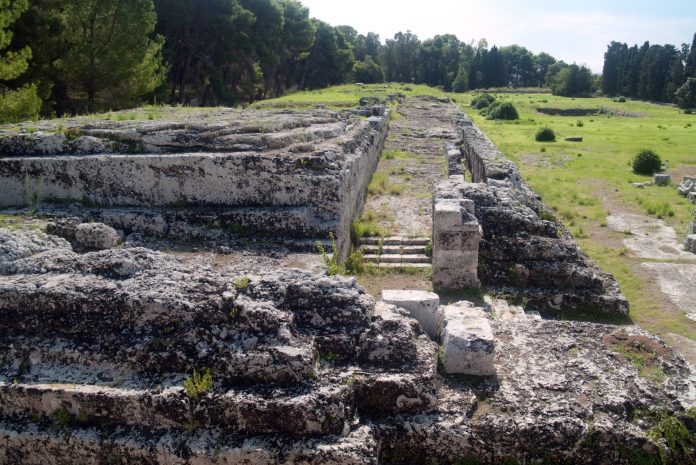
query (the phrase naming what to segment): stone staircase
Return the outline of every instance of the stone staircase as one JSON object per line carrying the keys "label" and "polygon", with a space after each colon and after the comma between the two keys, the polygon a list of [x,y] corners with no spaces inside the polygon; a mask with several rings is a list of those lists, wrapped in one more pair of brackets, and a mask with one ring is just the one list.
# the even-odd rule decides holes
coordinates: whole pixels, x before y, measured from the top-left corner
{"label": "stone staircase", "polygon": [[368,237],[360,239],[360,245],[364,252],[363,258],[364,262],[376,265],[382,267],[389,267],[396,268],[400,267],[423,268],[431,267],[431,257],[425,253],[432,239],[426,237],[419,237],[411,238],[396,236],[394,237]]}

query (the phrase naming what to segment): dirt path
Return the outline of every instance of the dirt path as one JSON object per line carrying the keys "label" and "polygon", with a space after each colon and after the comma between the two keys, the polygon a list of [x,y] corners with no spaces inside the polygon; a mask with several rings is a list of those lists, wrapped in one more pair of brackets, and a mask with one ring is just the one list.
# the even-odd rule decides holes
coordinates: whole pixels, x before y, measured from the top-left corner
{"label": "dirt path", "polygon": [[395,117],[390,121],[389,130],[385,145],[385,151],[377,169],[374,179],[384,176],[386,180],[383,190],[371,189],[366,202],[365,212],[371,211],[376,214],[379,226],[389,235],[410,237],[431,235],[432,223],[432,206],[431,191],[433,185],[444,178],[444,142],[456,139],[456,129],[453,123],[455,116],[460,113],[454,104],[442,102],[429,98],[407,98],[404,103],[399,104]]}
{"label": "dirt path", "polygon": [[592,226],[591,231],[592,242],[615,249],[626,248],[621,261],[640,282],[643,294],[647,295],[654,309],[630,315],[636,324],[663,337],[668,343],[682,354],[690,363],[696,366],[696,291],[696,255],[684,251],[682,244],[674,229],[663,221],[646,215],[636,209],[622,203],[608,187],[597,182],[597,190],[605,208],[608,213],[606,227]]}

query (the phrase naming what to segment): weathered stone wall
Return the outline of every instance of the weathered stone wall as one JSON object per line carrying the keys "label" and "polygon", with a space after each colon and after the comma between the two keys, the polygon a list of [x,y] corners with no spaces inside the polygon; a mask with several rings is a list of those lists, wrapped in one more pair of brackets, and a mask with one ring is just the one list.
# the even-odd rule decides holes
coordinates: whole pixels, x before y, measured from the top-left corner
{"label": "weathered stone wall", "polygon": [[468,183],[455,176],[435,187],[434,198],[468,200],[473,201],[475,215],[484,233],[479,246],[478,265],[478,277],[483,285],[500,289],[552,313],[587,311],[624,315],[628,313],[628,304],[612,276],[602,271],[580,250],[570,234],[554,217],[523,180],[518,170],[468,118],[459,121],[462,137],[462,151],[474,182]]}
{"label": "weathered stone wall", "polygon": [[[194,118],[189,122],[81,122],[60,131],[54,126],[35,132],[6,131],[0,134],[0,206],[7,207],[46,202],[79,203],[100,209],[131,207],[154,208],[189,212],[178,217],[193,216],[204,219],[206,209],[232,213],[223,224],[212,222],[212,226],[244,228],[276,234],[279,230],[291,237],[327,238],[329,232],[335,232],[342,250],[347,249],[349,226],[362,205],[367,184],[378,162],[387,130],[388,113],[382,107],[363,111],[367,118],[356,112],[319,110],[304,112],[243,112],[232,110],[218,115],[214,122]],[[158,226],[148,228],[136,219],[137,208],[128,215],[120,215],[119,227],[151,234]],[[166,220],[172,215],[159,216]]]}
{"label": "weathered stone wall", "polygon": [[[696,445],[689,441],[670,451],[658,435],[665,418],[694,435],[696,425],[686,410],[696,405],[696,385],[690,366],[660,340],[636,327],[534,319],[494,302],[478,308],[466,301],[438,309],[436,296],[420,309],[419,318],[437,326],[445,346],[442,354],[404,309],[372,300],[352,279],[314,275],[298,270],[280,269],[252,276],[188,264],[169,255],[138,248],[75,253],[67,241],[37,231],[0,231],[0,462],[4,465],[126,464],[209,465],[225,463],[334,465],[452,463],[464,458],[481,464],[558,462],[630,465],[639,453],[646,463],[686,464]],[[622,354],[638,350],[662,377],[648,378]],[[205,373],[211,371],[211,384],[185,388],[194,370]],[[444,371],[479,376],[457,377],[437,374],[438,358]],[[410,308],[408,298],[392,297]]]}

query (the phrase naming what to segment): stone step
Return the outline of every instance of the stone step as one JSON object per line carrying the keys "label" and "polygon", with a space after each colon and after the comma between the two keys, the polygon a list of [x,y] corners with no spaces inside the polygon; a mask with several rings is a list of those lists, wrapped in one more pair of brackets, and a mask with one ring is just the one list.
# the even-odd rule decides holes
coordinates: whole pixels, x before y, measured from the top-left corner
{"label": "stone step", "polygon": [[360,245],[380,245],[380,241],[382,245],[424,246],[428,244],[432,241],[429,237],[412,237],[414,238],[407,237],[395,236],[393,237],[386,237],[382,238],[378,237],[365,237],[360,239]]}
{"label": "stone step", "polygon": [[214,391],[192,398],[186,394],[182,381],[177,385],[156,389],[117,388],[99,385],[0,383],[0,394],[4,415],[19,417],[31,412],[33,420],[55,421],[56,415],[84,424],[104,426],[144,426],[154,429],[184,427],[193,424],[203,428],[225,426],[240,434],[272,434],[295,435],[340,434],[352,416],[352,387],[344,384],[292,389],[252,389]]}
{"label": "stone step", "polygon": [[409,255],[414,254],[425,254],[426,246],[416,245],[418,246],[388,245],[383,245],[380,250],[379,246],[370,245],[362,246],[362,248],[364,255],[393,254],[405,254]]}
{"label": "stone step", "polygon": [[[196,367],[207,367],[214,373],[216,380],[231,385],[254,383],[271,383],[281,385],[294,385],[314,378],[317,356],[315,343],[312,338],[292,339],[282,342],[273,340],[229,341],[224,344],[206,345],[202,336],[198,344],[182,344],[171,339],[139,340],[124,344],[122,340],[107,336],[103,337],[104,341],[85,341],[56,336],[17,336],[13,334],[6,334],[0,343],[0,372],[13,373],[22,372],[21,380],[44,383],[62,382],[75,384],[110,380],[117,385],[121,385],[120,379],[141,377],[146,378],[155,372],[160,376],[182,376],[189,373]],[[23,365],[19,363],[24,360],[32,361]]]}
{"label": "stone step", "polygon": [[431,263],[431,258],[423,254],[383,254],[381,255],[364,255],[363,260],[368,262],[391,263],[402,263],[406,264],[423,263]]}
{"label": "stone step", "polygon": [[407,269],[413,268],[424,269],[431,268],[431,263],[384,263],[368,262],[371,266],[375,266],[379,268]]}
{"label": "stone step", "polygon": [[[334,435],[317,438],[290,438],[280,442],[277,438],[260,435],[252,437],[232,434],[225,430],[190,427],[188,431],[183,429],[152,430],[145,427],[123,428],[106,432],[101,427],[59,427],[22,420],[0,420],[1,456],[3,465],[38,465],[62,463],[82,463],[86,464],[113,463],[174,464],[195,463],[200,465],[252,463],[256,465],[292,465],[300,463],[330,465],[377,465],[379,448],[372,427],[362,426],[345,435]],[[177,447],[183,440],[187,447]]]}

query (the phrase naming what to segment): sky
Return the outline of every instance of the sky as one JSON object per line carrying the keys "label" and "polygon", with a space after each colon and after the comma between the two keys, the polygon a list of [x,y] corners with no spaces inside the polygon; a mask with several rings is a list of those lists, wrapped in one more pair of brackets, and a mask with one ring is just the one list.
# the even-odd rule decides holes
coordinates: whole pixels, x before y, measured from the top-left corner
{"label": "sky", "polygon": [[662,0],[658,1],[628,0],[585,0],[569,2],[562,0],[549,1],[531,0],[301,0],[310,10],[310,15],[333,25],[350,25],[363,34],[370,32],[378,33],[382,41],[393,37],[396,32],[410,30],[422,40],[438,34],[451,33],[463,41],[470,42],[485,38],[491,47],[518,44],[536,53],[543,51],[569,63],[586,64],[593,72],[601,73],[604,53],[610,41],[614,40],[631,44],[647,42],[658,44],[670,43],[679,46],[685,42],[691,44],[696,28],[696,0]]}

